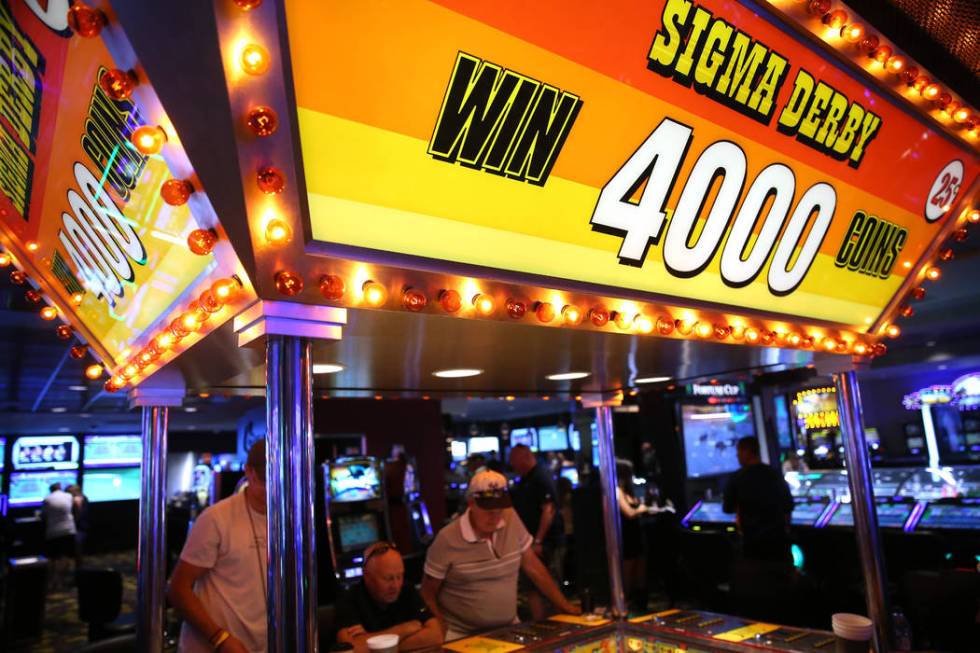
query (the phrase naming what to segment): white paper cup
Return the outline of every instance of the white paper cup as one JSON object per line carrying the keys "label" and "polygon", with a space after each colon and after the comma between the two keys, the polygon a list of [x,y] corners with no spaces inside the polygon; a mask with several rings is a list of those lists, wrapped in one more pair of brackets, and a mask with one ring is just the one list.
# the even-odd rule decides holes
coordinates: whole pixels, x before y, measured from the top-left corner
{"label": "white paper cup", "polygon": [[397,634],[383,634],[368,638],[366,642],[368,649],[374,653],[397,653],[398,649],[399,637]]}
{"label": "white paper cup", "polygon": [[873,634],[873,626],[871,620],[864,616],[845,613],[837,613],[832,616],[832,627],[837,639],[836,646],[837,653],[867,653],[870,647],[869,643]]}

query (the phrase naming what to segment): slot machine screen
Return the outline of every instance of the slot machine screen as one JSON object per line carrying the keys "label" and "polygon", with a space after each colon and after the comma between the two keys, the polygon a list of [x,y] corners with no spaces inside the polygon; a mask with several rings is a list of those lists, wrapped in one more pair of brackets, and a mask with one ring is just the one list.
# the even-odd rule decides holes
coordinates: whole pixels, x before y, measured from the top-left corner
{"label": "slot machine screen", "polygon": [[91,503],[113,501],[136,500],[140,499],[141,481],[140,467],[130,467],[126,468],[85,470],[82,475],[82,488]]}
{"label": "slot machine screen", "polygon": [[479,453],[495,453],[500,451],[499,437],[494,436],[479,436],[469,438],[468,449],[470,454]]}
{"label": "slot machine screen", "polygon": [[141,465],[142,459],[142,438],[138,435],[85,435],[84,440],[84,462],[86,467],[129,466]]}
{"label": "slot machine screen", "polygon": [[538,442],[540,451],[563,451],[569,448],[567,433],[564,427],[553,426],[555,427],[543,427],[538,429]]}
{"label": "slot machine screen", "polygon": [[733,472],[739,468],[736,452],[736,443],[740,438],[755,436],[751,406],[747,403],[714,405],[685,404],[681,407],[685,454],[688,478],[696,478],[723,474]]}
{"label": "slot machine screen", "polygon": [[10,477],[9,505],[13,507],[34,506],[40,505],[48,494],[50,485],[60,482],[63,490],[70,485],[77,483],[79,473],[75,470],[59,470],[57,471],[13,472]]}
{"label": "slot machine screen", "polygon": [[824,502],[802,501],[797,501],[794,505],[791,517],[792,524],[800,526],[813,526],[826,509],[828,504]]}
{"label": "slot machine screen", "polygon": [[341,551],[347,553],[362,550],[380,539],[379,534],[377,515],[373,513],[364,513],[356,515],[343,515],[338,517],[338,530]]}
{"label": "slot machine screen", "polygon": [[513,446],[523,445],[528,447],[533,451],[537,451],[536,434],[534,428],[519,428],[510,430],[510,445]]}
{"label": "slot machine screen", "polygon": [[467,445],[466,441],[454,440],[450,443],[450,450],[453,461],[461,461],[466,459],[467,455]]}
{"label": "slot machine screen", "polygon": [[917,528],[922,529],[938,528],[943,529],[972,530],[980,530],[980,504],[975,503],[966,505],[952,504],[929,504],[918,523]]}
{"label": "slot machine screen", "polygon": [[705,501],[700,503],[685,519],[686,522],[717,523],[734,524],[736,520],[736,515],[723,512],[723,506],[721,502]]}
{"label": "slot machine screen", "polygon": [[5,457],[5,453],[6,439],[1,437],[0,437],[0,471],[3,471],[4,467]]}
{"label": "slot machine screen", "polygon": [[18,438],[13,442],[11,455],[13,470],[36,470],[77,469],[79,456],[79,443],[76,437],[69,435],[58,435],[56,436],[27,436]]}
{"label": "slot machine screen", "polygon": [[380,498],[381,494],[380,474],[375,461],[366,459],[354,460],[339,459],[330,466],[330,490],[331,500],[337,502],[349,502],[370,500]]}
{"label": "slot machine screen", "polygon": [[795,444],[793,441],[792,424],[787,400],[785,395],[777,395],[774,397],[775,421],[778,441],[781,448],[788,449],[795,448]]}
{"label": "slot machine screen", "polygon": [[908,437],[906,440],[907,447],[910,453],[917,454],[921,452],[925,447],[925,441],[923,437]]}

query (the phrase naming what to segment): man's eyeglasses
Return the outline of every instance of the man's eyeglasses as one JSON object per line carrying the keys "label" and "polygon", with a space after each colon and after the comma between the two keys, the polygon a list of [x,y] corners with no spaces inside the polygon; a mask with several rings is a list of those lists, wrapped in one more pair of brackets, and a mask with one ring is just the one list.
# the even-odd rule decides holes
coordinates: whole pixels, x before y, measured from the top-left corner
{"label": "man's eyeglasses", "polygon": [[386,553],[389,551],[393,550],[397,551],[397,546],[391,542],[377,542],[369,547],[365,552],[364,557],[364,565],[372,558]]}

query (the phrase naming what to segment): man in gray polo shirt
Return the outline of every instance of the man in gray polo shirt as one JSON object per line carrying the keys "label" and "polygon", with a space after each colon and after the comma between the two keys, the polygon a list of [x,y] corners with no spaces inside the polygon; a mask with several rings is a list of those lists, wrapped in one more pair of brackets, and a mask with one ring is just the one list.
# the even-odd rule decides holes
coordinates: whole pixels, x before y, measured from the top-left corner
{"label": "man in gray polo shirt", "polygon": [[504,476],[494,471],[482,471],[472,478],[467,490],[467,511],[441,530],[428,550],[421,593],[430,610],[441,621],[447,641],[517,621],[517,584],[519,571],[523,571],[542,594],[562,612],[577,614],[579,610],[565,599],[546,568],[531,548],[533,539],[513,509]]}

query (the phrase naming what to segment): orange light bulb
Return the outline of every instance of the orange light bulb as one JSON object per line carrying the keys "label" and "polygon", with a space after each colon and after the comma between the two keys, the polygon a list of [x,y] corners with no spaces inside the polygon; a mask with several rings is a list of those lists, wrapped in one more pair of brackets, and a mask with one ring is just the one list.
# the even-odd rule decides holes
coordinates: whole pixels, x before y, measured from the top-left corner
{"label": "orange light bulb", "polygon": [[460,294],[456,291],[451,289],[442,289],[437,297],[441,307],[448,313],[456,313],[461,307],[462,303]]}
{"label": "orange light bulb", "polygon": [[68,10],[67,19],[68,25],[73,32],[79,36],[85,38],[93,38],[99,35],[106,24],[106,16],[100,11],[80,3],[75,3]]}
{"label": "orange light bulb", "polygon": [[0,267],[6,267],[10,265],[12,261],[11,257],[8,253],[4,252],[0,254]]}
{"label": "orange light bulb", "polygon": [[922,97],[928,100],[934,100],[939,97],[942,90],[938,84],[934,83],[931,83],[926,85],[922,88],[921,93]]}
{"label": "orange light bulb", "polygon": [[821,342],[822,348],[828,352],[835,351],[838,346],[838,342],[835,338],[831,337],[825,337]]}
{"label": "orange light bulb", "polygon": [[58,311],[55,307],[51,306],[46,306],[40,310],[40,317],[47,321],[55,320],[58,316]]}
{"label": "orange light bulb", "polygon": [[282,294],[288,296],[294,296],[302,292],[304,285],[302,277],[294,272],[286,270],[281,270],[275,274],[274,281],[277,291]]}
{"label": "orange light bulb", "polygon": [[724,340],[730,335],[731,331],[730,327],[725,325],[717,324],[713,324],[713,333],[715,338],[719,340]]}
{"label": "orange light bulb", "polygon": [[95,380],[101,377],[103,373],[103,367],[98,364],[93,364],[86,367],[84,373],[86,377],[91,380]]}
{"label": "orange light bulb", "polygon": [[27,280],[27,275],[23,271],[17,270],[12,270],[9,276],[11,282],[16,285],[24,285]]}
{"label": "orange light bulb", "polygon": [[265,229],[265,235],[267,242],[272,245],[277,246],[281,246],[289,243],[292,239],[293,234],[290,226],[282,219],[277,218],[269,221]]}
{"label": "orange light bulb", "polygon": [[211,229],[195,229],[188,234],[187,241],[189,250],[196,255],[203,256],[209,255],[213,250],[217,243],[218,239],[217,233]]}
{"label": "orange light bulb", "polygon": [[166,134],[160,126],[142,125],[133,131],[131,137],[131,141],[134,147],[141,153],[147,156],[155,155],[159,153],[167,140]]}
{"label": "orange light bulb", "polygon": [[43,297],[40,292],[33,289],[28,289],[24,294],[26,300],[34,304],[40,303]]}
{"label": "orange light bulb", "polygon": [[72,358],[76,360],[81,360],[85,358],[88,353],[88,349],[87,345],[81,344],[70,347],[69,353]]}
{"label": "orange light bulb", "polygon": [[694,326],[693,330],[695,335],[700,338],[707,338],[711,336],[713,332],[713,328],[711,324],[707,322],[699,321]]}
{"label": "orange light bulb", "polygon": [[112,99],[118,101],[129,99],[132,95],[134,89],[137,84],[137,78],[133,72],[116,69],[111,69],[104,72],[99,79],[99,84],[103,91]]}
{"label": "orange light bulb", "polygon": [[593,325],[597,327],[604,327],[610,321],[610,315],[608,310],[602,306],[593,306],[588,312],[588,318]]}
{"label": "orange light bulb", "polygon": [[35,241],[28,241],[25,245],[26,249],[31,253],[35,253],[39,248],[39,244]]}
{"label": "orange light bulb", "polygon": [[427,296],[422,292],[413,288],[409,288],[404,291],[402,301],[403,306],[408,310],[414,312],[418,312],[424,309],[428,302]]}
{"label": "orange light bulb", "polygon": [[932,266],[927,269],[925,273],[926,278],[932,281],[938,280],[941,276],[941,271],[938,267]]}
{"label": "orange light bulb", "polygon": [[538,320],[543,323],[548,323],[552,321],[556,314],[553,304],[546,302],[539,302],[534,306],[535,314]]}
{"label": "orange light bulb", "polygon": [[244,72],[251,75],[260,75],[266,72],[270,65],[270,59],[269,54],[266,49],[259,45],[253,43],[247,45],[242,49],[239,61],[241,67]]}
{"label": "orange light bulb", "polygon": [[634,318],[633,322],[639,332],[643,334],[648,334],[653,331],[655,324],[647,315],[639,314]]}
{"label": "orange light bulb", "polygon": [[574,326],[579,324],[582,322],[583,316],[581,309],[573,305],[565,305],[562,309],[561,313],[565,324]]}
{"label": "orange light bulb", "polygon": [[798,347],[801,343],[803,337],[799,334],[794,332],[787,335],[786,343],[793,347]]}
{"label": "orange light bulb", "polygon": [[905,57],[900,55],[893,55],[886,60],[885,67],[890,73],[897,75],[902,73],[907,68],[907,61]]}
{"label": "orange light bulb", "polygon": [[877,48],[872,52],[871,57],[876,61],[884,66],[888,60],[888,59],[892,57],[892,49],[888,46],[883,45]]}
{"label": "orange light bulb", "polygon": [[338,301],[343,297],[345,290],[345,284],[342,278],[336,275],[328,274],[322,276],[320,280],[319,287],[322,296],[329,301]]}
{"label": "orange light bulb", "polygon": [[663,336],[668,336],[675,330],[675,321],[668,316],[661,316],[657,318],[656,327],[659,334]]}
{"label": "orange light bulb", "polygon": [[263,0],[233,0],[234,4],[240,9],[244,11],[249,11],[258,7],[262,4]]}
{"label": "orange light bulb", "polygon": [[73,305],[77,306],[81,305],[84,300],[84,293],[80,292],[77,292],[71,295],[70,300]]}
{"label": "orange light bulb", "polygon": [[191,195],[195,191],[194,187],[190,181],[182,179],[169,179],[161,185],[160,193],[162,198],[168,205],[175,206],[181,206],[187,203]]}
{"label": "orange light bulb", "polygon": [[863,25],[859,23],[852,23],[845,26],[841,29],[841,35],[848,43],[857,44],[864,38],[865,33],[865,29]]}
{"label": "orange light bulb", "polygon": [[121,388],[126,385],[126,379],[121,375],[114,375],[109,381],[110,385],[117,390]]}
{"label": "orange light bulb", "polygon": [[378,307],[382,305],[386,302],[388,294],[387,289],[381,284],[372,280],[368,280],[361,285],[365,303],[373,307]]}
{"label": "orange light bulb", "polygon": [[56,326],[56,335],[58,339],[66,341],[72,338],[73,334],[73,328],[69,325],[64,324]]}
{"label": "orange light bulb", "polygon": [[867,354],[869,348],[863,343],[855,343],[853,349],[853,353],[860,356]]}
{"label": "orange light bulb", "polygon": [[182,326],[188,333],[197,331],[201,327],[201,322],[198,314],[196,310],[189,310],[180,316],[180,321]]}
{"label": "orange light bulb", "polygon": [[165,331],[153,339],[153,343],[156,348],[161,351],[165,351],[176,345],[176,340],[172,334]]}
{"label": "orange light bulb", "polygon": [[236,278],[219,279],[211,286],[210,291],[218,302],[222,304],[228,304],[234,299],[241,286]]}
{"label": "orange light bulb", "polygon": [[250,110],[246,116],[246,124],[255,135],[261,137],[266,137],[272,135],[278,129],[278,116],[272,108],[265,106],[259,106]]}
{"label": "orange light bulb", "polygon": [[489,316],[494,312],[495,306],[493,298],[485,294],[479,293],[472,297],[472,303],[477,313],[483,316]]}
{"label": "orange light bulb", "polygon": [[953,118],[956,122],[961,124],[965,123],[970,119],[971,115],[971,110],[967,107],[961,107],[954,112],[953,113]]}
{"label": "orange light bulb", "polygon": [[139,371],[139,367],[131,363],[126,365],[121,374],[127,379],[129,379],[136,375]]}
{"label": "orange light bulb", "polygon": [[760,338],[760,334],[758,329],[751,327],[747,327],[745,331],[744,337],[746,342],[752,344],[759,342]]}
{"label": "orange light bulb", "polygon": [[676,330],[682,335],[690,335],[694,327],[695,323],[689,320],[685,319],[676,319],[675,324]]}
{"label": "orange light bulb", "polygon": [[980,222],[980,209],[974,209],[969,212],[966,217],[970,223],[976,223]]}
{"label": "orange light bulb", "polygon": [[832,29],[841,29],[846,25],[849,18],[848,14],[842,10],[836,10],[824,15],[823,22]]}
{"label": "orange light bulb", "polygon": [[270,166],[266,166],[258,170],[256,174],[256,182],[259,188],[263,193],[270,194],[276,194],[280,193],[285,189],[286,183],[284,174],[277,168]]}
{"label": "orange light bulb", "polygon": [[512,298],[508,298],[505,303],[505,309],[508,315],[513,319],[522,319],[525,315],[527,311],[527,306],[526,302]]}
{"label": "orange light bulb", "polygon": [[897,325],[892,324],[887,327],[886,331],[886,335],[891,338],[897,338],[901,333],[901,329]]}

